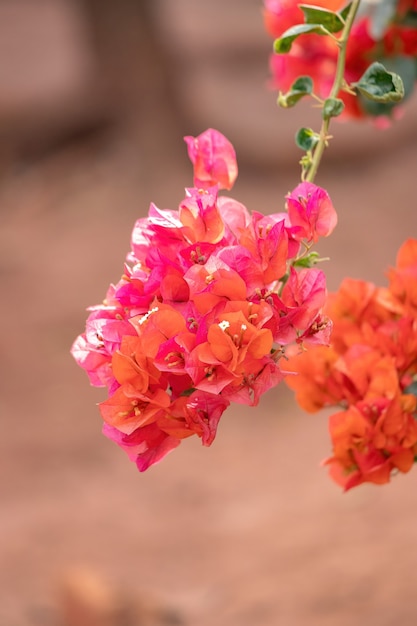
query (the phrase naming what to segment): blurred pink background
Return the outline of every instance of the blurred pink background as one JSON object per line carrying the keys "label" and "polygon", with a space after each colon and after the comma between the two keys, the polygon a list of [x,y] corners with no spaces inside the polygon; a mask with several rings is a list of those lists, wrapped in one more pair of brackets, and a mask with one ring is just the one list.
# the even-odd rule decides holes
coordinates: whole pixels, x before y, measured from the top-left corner
{"label": "blurred pink background", "polygon": [[[109,283],[120,277],[133,222],[146,213],[151,200],[161,208],[176,208],[193,176],[182,137],[213,127],[227,135],[237,149],[241,175],[231,194],[253,210],[282,211],[284,195],[298,183],[300,154],[292,138],[300,125],[319,125],[319,112],[306,103],[289,112],[276,108],[276,95],[267,89],[270,41],[263,30],[261,0],[212,0],[207,4],[184,0],[3,0],[0,4],[0,264],[2,295],[0,300],[2,373],[0,379],[1,452],[0,579],[0,626],[132,626],[181,623],[196,626],[348,626],[359,620],[370,626],[413,625],[417,619],[415,571],[416,559],[417,470],[383,488],[362,487],[344,496],[318,465],[329,451],[325,414],[304,415],[284,387],[269,392],[256,410],[238,406],[224,415],[213,447],[204,449],[198,440],[187,440],[160,464],[141,476],[123,453],[101,435],[101,420],[95,403],[104,398],[104,391],[93,389],[68,354],[73,338],[83,330],[87,306],[101,301]],[[338,230],[317,249],[332,260],[325,266],[331,290],[347,275],[381,282],[403,239],[416,235],[417,102],[415,97],[404,105],[404,118],[383,133],[366,124],[332,126],[333,138],[316,182],[328,190],[339,213]],[[68,585],[80,567],[135,605],[152,596],[157,607],[172,607],[173,613],[144,616],[140,607],[123,620],[104,607],[116,602],[109,592],[90,591],[100,609],[96,621],[71,612]]]}

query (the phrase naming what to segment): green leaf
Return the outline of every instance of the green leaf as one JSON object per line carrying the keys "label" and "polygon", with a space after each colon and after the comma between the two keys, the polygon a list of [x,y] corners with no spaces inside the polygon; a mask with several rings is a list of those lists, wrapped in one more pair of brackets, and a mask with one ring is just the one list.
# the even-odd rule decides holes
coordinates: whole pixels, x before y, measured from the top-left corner
{"label": "green leaf", "polygon": [[278,105],[284,108],[292,107],[302,98],[309,95],[313,92],[313,83],[312,79],[308,76],[301,76],[291,85],[290,90],[286,93],[279,92],[278,101]]}
{"label": "green leaf", "polygon": [[349,14],[352,4],[352,2],[350,2],[343,10],[339,12],[340,17],[344,20],[346,20]]}
{"label": "green leaf", "polygon": [[296,145],[303,150],[308,151],[312,150],[319,141],[319,135],[310,128],[303,127],[297,131],[295,138]]}
{"label": "green leaf", "polygon": [[[404,99],[410,96],[413,92],[415,81],[417,78],[417,65],[412,57],[401,55],[392,57],[386,58],[382,58],[381,61],[387,70],[400,75],[402,79],[405,93]],[[376,102],[363,97],[359,94],[360,107],[369,115],[376,116],[390,116],[393,110],[398,103],[396,102],[386,103]]]}
{"label": "green leaf", "polygon": [[301,35],[314,33],[320,35],[327,35],[331,33],[320,24],[299,24],[289,29],[282,34],[281,37],[274,41],[274,49],[275,53],[280,54],[286,53],[290,51],[293,41]]}
{"label": "green leaf", "polygon": [[320,25],[327,29],[328,32],[332,33],[336,33],[342,30],[344,26],[344,21],[337,13],[317,6],[307,5],[300,4],[299,8],[303,11],[306,24]]}
{"label": "green leaf", "polygon": [[313,251],[307,255],[298,259],[293,262],[293,266],[295,267],[299,267],[310,268],[317,264],[320,260],[319,256],[319,252]]}
{"label": "green leaf", "polygon": [[404,95],[404,85],[401,77],[393,72],[389,72],[381,63],[376,62],[369,66],[369,67],[359,80],[351,85],[359,91],[362,96],[376,102],[385,103],[396,103],[403,99]]}
{"label": "green leaf", "polygon": [[322,111],[322,115],[323,119],[328,119],[332,117],[336,117],[340,115],[344,108],[344,104],[342,100],[338,98],[327,98],[324,102]]}

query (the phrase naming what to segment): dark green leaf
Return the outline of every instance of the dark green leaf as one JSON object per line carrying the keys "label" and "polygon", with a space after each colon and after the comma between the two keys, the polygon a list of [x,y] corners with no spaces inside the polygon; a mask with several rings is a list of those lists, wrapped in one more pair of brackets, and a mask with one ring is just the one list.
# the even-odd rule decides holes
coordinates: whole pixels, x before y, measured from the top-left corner
{"label": "dark green leaf", "polygon": [[385,103],[395,103],[400,101],[404,96],[404,86],[401,77],[393,72],[389,72],[381,63],[376,62],[370,65],[359,81],[352,84],[352,87],[356,88],[362,96],[376,102]]}
{"label": "dark green leaf", "polygon": [[303,11],[306,24],[320,25],[327,29],[328,32],[332,33],[336,33],[342,30],[344,25],[344,22],[337,13],[321,7],[301,4],[299,8]]}
{"label": "dark green leaf", "polygon": [[339,116],[342,112],[344,108],[344,104],[342,100],[338,98],[327,98],[324,102],[322,111],[322,115],[324,119],[326,119]]}
{"label": "dark green leaf", "polygon": [[297,131],[295,138],[296,145],[303,150],[308,151],[312,150],[319,140],[319,135],[312,130],[313,129],[303,127]]}
{"label": "dark green leaf", "polygon": [[313,33],[321,35],[326,35],[330,34],[328,30],[319,24],[301,24],[290,28],[281,35],[282,36],[274,41],[274,49],[275,53],[280,54],[286,53],[290,51],[293,41],[301,35],[306,34]]}
{"label": "dark green leaf", "polygon": [[280,107],[287,108],[292,107],[303,97],[309,95],[313,92],[313,83],[312,79],[308,76],[301,76],[292,84],[289,91],[284,94],[280,92],[278,98],[278,103]]}
{"label": "dark green leaf", "polygon": [[343,10],[339,12],[339,14],[343,20],[346,20],[350,11],[352,4],[352,2],[350,2]]}
{"label": "dark green leaf", "polygon": [[[394,57],[382,58],[381,61],[387,70],[399,74],[403,82],[405,95],[404,99],[410,96],[413,91],[415,81],[417,78],[417,65],[412,57],[400,55]],[[361,107],[368,115],[377,116],[390,116],[398,102],[386,103],[376,102],[363,97],[359,93],[359,99]]]}

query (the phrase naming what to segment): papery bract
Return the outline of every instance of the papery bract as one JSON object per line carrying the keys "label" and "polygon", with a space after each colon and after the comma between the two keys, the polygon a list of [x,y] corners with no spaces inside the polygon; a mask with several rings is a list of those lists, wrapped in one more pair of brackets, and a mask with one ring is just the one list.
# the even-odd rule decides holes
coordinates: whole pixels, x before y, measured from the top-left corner
{"label": "papery bract", "polygon": [[114,379],[111,368],[111,357],[106,351],[99,347],[96,347],[87,342],[85,334],[81,334],[74,342],[71,349],[71,353],[78,365],[86,371],[93,386],[108,386]]}
{"label": "papery bract", "polygon": [[194,167],[194,185],[205,189],[210,186],[217,185],[221,188],[231,190],[238,174],[235,150],[227,138],[218,131],[212,129],[208,129],[197,137],[187,136],[184,138],[187,145],[189,157]]}
{"label": "papery bract", "polygon": [[152,465],[161,461],[166,455],[180,444],[181,440],[176,437],[169,435],[159,428],[155,422],[137,429],[130,434],[126,434],[108,424],[104,424],[103,429],[103,434],[116,443],[127,452],[130,459],[135,462],[140,472],[142,472]]}
{"label": "papery bract", "polygon": [[212,190],[203,190],[187,189],[187,196],[180,205],[179,212],[179,216],[186,232],[186,236],[190,243],[200,242],[199,243],[207,242],[215,244],[223,238],[225,227],[217,206],[217,187]]}
{"label": "papery bract", "polygon": [[[196,389],[189,397],[182,397],[176,400],[172,405],[169,412],[169,416],[165,420],[159,419],[158,423],[160,427],[169,434],[173,434],[176,432],[184,437],[188,434],[195,434],[201,438],[203,445],[210,446],[213,442],[216,434],[219,421],[224,411],[230,405],[229,401],[221,396],[217,396]],[[177,430],[172,422],[173,418],[177,422],[177,429],[180,421],[183,423],[181,433]]]}
{"label": "papery bract", "polygon": [[121,433],[130,434],[138,428],[154,422],[157,414],[170,405],[170,396],[163,390],[158,388],[153,392],[149,390],[141,394],[132,384],[120,386],[109,399],[99,404],[101,415],[106,423],[117,428]]}
{"label": "papery bract", "polygon": [[326,237],[332,233],[337,223],[337,215],[327,191],[309,182],[303,182],[294,189],[291,193],[286,196],[287,202],[287,208],[290,221],[293,226],[299,227],[299,232],[295,231],[294,237],[316,242],[318,241],[319,237]]}
{"label": "papery bract", "polygon": [[338,359],[338,354],[329,347],[319,346],[288,359],[286,364],[287,370],[295,372],[296,376],[289,376],[285,379],[287,384],[296,394],[296,400],[301,407],[308,412],[315,412],[326,406],[334,405],[342,400],[343,395],[337,380],[334,379],[333,369],[335,364]]}
{"label": "papery bract", "polygon": [[265,216],[255,211],[252,216],[252,227],[243,232],[240,241],[241,245],[247,249],[254,260],[256,266],[261,273],[260,278],[263,284],[267,285],[282,278],[286,273],[288,257],[288,235],[285,225],[284,218],[274,222],[273,217]]}

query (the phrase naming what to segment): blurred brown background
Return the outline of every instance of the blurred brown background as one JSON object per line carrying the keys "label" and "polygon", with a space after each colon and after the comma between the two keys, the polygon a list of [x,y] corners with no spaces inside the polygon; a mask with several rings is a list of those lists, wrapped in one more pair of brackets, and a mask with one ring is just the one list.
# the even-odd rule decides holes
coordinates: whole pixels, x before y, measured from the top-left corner
{"label": "blurred brown background", "polygon": [[[288,112],[276,109],[274,94],[267,89],[270,41],[262,29],[261,0],[215,0],[205,3],[182,0],[0,0],[0,150],[1,394],[0,626],[135,626],[178,622],[195,626],[348,626],[360,620],[368,626],[414,625],[417,619],[415,570],[416,559],[417,470],[384,488],[362,488],[343,496],[318,465],[329,452],[325,415],[302,415],[285,388],[270,391],[257,409],[235,407],[223,417],[217,439],[210,449],[202,449],[198,440],[186,442],[160,465],[141,476],[120,449],[100,436],[101,423],[95,403],[105,396],[91,387],[68,353],[71,343],[84,326],[87,306],[101,301],[109,283],[120,278],[133,224],[153,200],[161,208],[175,208],[193,179],[182,137],[214,127],[226,134],[237,149],[241,175],[232,194],[254,211],[282,211],[284,194],[298,184],[300,155],[292,140],[299,123],[318,125],[318,112],[306,105]],[[327,188],[340,214],[339,227],[319,248],[332,259],[326,266],[332,290],[346,274],[382,282],[385,268],[394,261],[397,248],[406,237],[416,235],[417,98],[406,104],[404,118],[382,133],[367,125],[333,125],[334,138],[316,182]],[[140,607],[117,617],[114,608],[122,594],[138,605],[150,595],[158,607],[173,607],[174,613],[145,615]],[[74,607],[84,593],[93,608],[90,618]]]}

